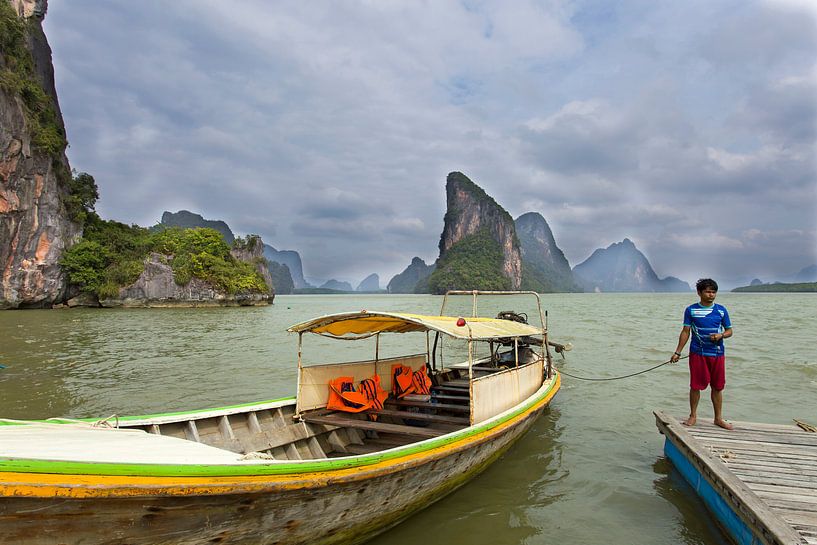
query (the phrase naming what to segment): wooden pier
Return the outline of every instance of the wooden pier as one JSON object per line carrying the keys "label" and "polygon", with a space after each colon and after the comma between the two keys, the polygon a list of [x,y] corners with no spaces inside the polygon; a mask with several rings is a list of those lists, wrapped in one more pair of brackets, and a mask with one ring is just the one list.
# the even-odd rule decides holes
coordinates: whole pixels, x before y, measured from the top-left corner
{"label": "wooden pier", "polygon": [[793,425],[780,425],[733,421],[734,430],[724,430],[700,418],[694,427],[683,426],[680,421],[660,411],[655,411],[656,425],[665,438],[665,454],[695,490],[726,532],[739,545],[817,545],[817,434]]}

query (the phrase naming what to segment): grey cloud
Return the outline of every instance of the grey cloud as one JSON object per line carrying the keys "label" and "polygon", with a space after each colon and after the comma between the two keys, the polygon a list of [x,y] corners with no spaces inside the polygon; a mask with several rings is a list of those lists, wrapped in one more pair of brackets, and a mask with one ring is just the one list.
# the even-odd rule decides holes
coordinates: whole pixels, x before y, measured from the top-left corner
{"label": "grey cloud", "polygon": [[[687,248],[679,258],[669,244],[710,233],[719,241],[743,240],[725,266],[744,267],[767,259],[788,267],[784,256],[812,252],[815,199],[813,61],[817,56],[808,20],[784,3],[679,4],[646,2],[388,3],[343,2],[335,4],[197,1],[147,2],[76,2],[51,4],[45,25],[54,53],[58,91],[68,128],[72,166],[95,175],[103,195],[97,207],[105,217],[149,225],[165,210],[184,208],[227,221],[236,231],[259,233],[272,246],[299,250],[308,275],[357,279],[376,271],[383,279],[403,269],[415,254],[433,261],[442,224],[445,175],[455,169],[468,174],[516,217],[533,206],[547,218],[571,262],[626,236],[638,241],[667,275],[711,254]],[[777,238],[773,249],[740,238],[752,229],[765,233],[802,230],[803,236]],[[763,51],[745,42],[757,32]]]}

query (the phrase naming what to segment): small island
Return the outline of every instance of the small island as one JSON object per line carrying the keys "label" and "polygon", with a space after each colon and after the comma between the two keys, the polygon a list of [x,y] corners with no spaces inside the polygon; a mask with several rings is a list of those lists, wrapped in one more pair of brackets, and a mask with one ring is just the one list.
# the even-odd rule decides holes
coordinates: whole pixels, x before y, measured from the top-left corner
{"label": "small island", "polygon": [[784,283],[777,282],[766,284],[757,284],[735,288],[731,292],[754,293],[772,293],[789,292],[794,293],[817,292],[817,282],[793,283]]}

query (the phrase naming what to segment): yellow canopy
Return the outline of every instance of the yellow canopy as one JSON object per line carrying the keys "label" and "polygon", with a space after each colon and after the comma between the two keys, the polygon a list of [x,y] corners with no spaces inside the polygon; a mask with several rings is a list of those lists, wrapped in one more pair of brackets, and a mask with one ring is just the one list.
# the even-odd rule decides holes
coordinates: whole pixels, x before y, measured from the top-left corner
{"label": "yellow canopy", "polygon": [[291,326],[287,331],[300,333],[309,332],[337,337],[348,335],[362,335],[389,332],[401,333],[423,331],[437,331],[458,339],[483,340],[495,340],[543,334],[543,330],[527,324],[502,319],[465,317],[465,326],[457,326],[458,317],[436,316],[370,311],[359,312],[329,315]]}

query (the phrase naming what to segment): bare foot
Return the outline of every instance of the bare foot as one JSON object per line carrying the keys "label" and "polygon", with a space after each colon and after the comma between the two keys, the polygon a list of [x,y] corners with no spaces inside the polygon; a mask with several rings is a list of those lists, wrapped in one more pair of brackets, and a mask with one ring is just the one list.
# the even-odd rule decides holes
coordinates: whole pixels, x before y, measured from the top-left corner
{"label": "bare foot", "polygon": [[694,426],[697,420],[696,416],[689,416],[686,420],[682,422],[683,425],[688,426]]}
{"label": "bare foot", "polygon": [[718,426],[727,430],[732,430],[734,426],[730,423],[724,420],[714,420],[714,424]]}

